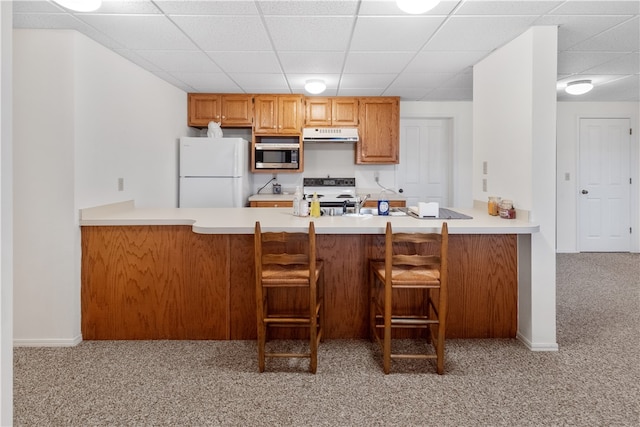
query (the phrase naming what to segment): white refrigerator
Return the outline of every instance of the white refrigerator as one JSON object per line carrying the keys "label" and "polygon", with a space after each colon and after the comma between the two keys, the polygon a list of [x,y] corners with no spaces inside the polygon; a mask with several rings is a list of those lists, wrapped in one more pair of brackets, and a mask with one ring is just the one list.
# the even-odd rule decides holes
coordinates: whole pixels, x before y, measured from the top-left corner
{"label": "white refrigerator", "polygon": [[252,188],[252,176],[249,165],[249,144],[247,140],[240,138],[224,138],[182,137],[180,141],[179,164],[179,208],[242,207],[247,205]]}

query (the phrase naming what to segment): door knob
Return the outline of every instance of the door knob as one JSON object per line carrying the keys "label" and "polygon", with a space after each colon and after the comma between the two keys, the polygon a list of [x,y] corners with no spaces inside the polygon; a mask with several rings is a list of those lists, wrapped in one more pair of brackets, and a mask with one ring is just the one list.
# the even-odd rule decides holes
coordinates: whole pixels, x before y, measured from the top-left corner
{"label": "door knob", "polygon": [[588,194],[588,191],[583,189],[581,192],[583,194]]}
{"label": "door knob", "polygon": [[397,191],[399,191],[399,193],[403,193],[403,189],[401,188]]}

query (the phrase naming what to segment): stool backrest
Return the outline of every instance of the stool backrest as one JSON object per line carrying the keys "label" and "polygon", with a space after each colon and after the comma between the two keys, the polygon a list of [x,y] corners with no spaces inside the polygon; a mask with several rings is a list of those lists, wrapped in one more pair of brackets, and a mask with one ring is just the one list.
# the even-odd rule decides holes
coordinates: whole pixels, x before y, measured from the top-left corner
{"label": "stool backrest", "polygon": [[393,233],[392,229],[391,222],[387,222],[386,228],[385,249],[385,259],[386,277],[391,278],[391,270],[394,265],[400,265],[436,269],[440,271],[440,282],[446,284],[447,277],[448,251],[448,226],[446,222],[443,223],[441,233]]}

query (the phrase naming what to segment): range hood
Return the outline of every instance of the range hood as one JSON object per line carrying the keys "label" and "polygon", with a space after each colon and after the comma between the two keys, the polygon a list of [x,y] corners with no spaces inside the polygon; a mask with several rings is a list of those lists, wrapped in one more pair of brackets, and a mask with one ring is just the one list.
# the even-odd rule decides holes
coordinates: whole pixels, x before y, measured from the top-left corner
{"label": "range hood", "polygon": [[329,142],[348,143],[354,143],[359,141],[358,128],[303,128],[303,142],[308,143],[325,143]]}

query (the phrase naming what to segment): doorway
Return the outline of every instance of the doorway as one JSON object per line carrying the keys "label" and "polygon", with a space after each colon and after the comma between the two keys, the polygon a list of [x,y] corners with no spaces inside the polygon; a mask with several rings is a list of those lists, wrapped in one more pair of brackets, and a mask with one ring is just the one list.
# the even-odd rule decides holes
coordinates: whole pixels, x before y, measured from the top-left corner
{"label": "doorway", "polygon": [[451,164],[452,152],[451,133],[452,119],[444,118],[435,119],[425,118],[416,118],[414,119],[401,119],[400,126],[400,162],[397,172],[396,180],[399,190],[407,198],[407,206],[415,206],[420,202],[438,202],[440,206],[449,206],[452,199],[451,190],[451,177],[452,169]]}
{"label": "doorway", "polygon": [[631,186],[630,167],[630,119],[580,119],[579,140],[578,225],[578,251],[583,252],[630,252],[630,190]]}

